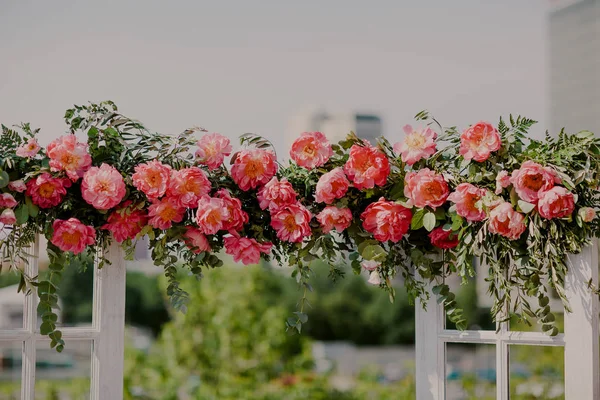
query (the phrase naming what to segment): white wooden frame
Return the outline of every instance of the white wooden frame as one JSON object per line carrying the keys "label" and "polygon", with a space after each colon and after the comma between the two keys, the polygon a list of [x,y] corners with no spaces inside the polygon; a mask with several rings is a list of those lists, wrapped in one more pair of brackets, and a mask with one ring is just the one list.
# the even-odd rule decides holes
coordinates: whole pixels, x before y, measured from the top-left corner
{"label": "white wooden frame", "polygon": [[[90,340],[92,344],[91,353],[90,400],[118,400],[123,398],[124,329],[125,299],[125,261],[123,251],[118,243],[113,242],[107,251],[106,258],[112,263],[99,269],[96,261],[94,268],[93,320],[90,327],[59,327],[68,348],[70,340]],[[21,400],[31,400],[35,399],[36,344],[39,340],[48,343],[46,336],[40,334],[37,325],[37,294],[33,293],[24,298],[23,328],[0,330],[0,343],[19,341],[23,342],[22,353]],[[36,276],[38,272],[39,240],[36,240],[27,264],[24,268],[28,276]]]}
{"label": "white wooden frame", "polygon": [[565,281],[565,288],[573,313],[565,313],[565,333],[552,337],[536,332],[511,332],[507,322],[500,324],[498,332],[470,330],[463,332],[445,329],[445,319],[443,307],[438,305],[434,295],[428,302],[425,311],[420,304],[416,304],[416,380],[417,400],[445,400],[446,356],[446,343],[496,344],[496,399],[501,400],[509,400],[509,344],[548,346],[564,346],[565,379],[565,400],[600,399],[599,306],[598,296],[592,293],[588,286],[590,279],[597,284],[598,280],[598,252],[596,240],[593,246],[586,247],[581,254],[570,256],[568,260],[570,269]]}

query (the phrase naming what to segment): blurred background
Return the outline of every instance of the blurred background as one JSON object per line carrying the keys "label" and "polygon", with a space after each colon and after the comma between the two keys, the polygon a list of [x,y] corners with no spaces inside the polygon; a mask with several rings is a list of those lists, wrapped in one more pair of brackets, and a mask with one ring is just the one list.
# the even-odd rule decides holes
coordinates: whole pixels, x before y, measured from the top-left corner
{"label": "blurred background", "polygon": [[[541,121],[530,133],[540,139],[548,129],[554,135],[564,126],[570,132],[586,129],[600,133],[600,0],[473,0],[437,1],[354,0],[165,1],[152,0],[85,2],[58,0],[52,2],[0,0],[0,122],[6,125],[27,122],[42,129],[40,141],[44,144],[66,132],[62,117],[66,108],[89,101],[114,100],[125,115],[141,120],[151,130],[174,134],[194,125],[229,136],[235,144],[238,136],[249,131],[260,134],[274,142],[280,160],[286,160],[289,145],[302,131],[319,130],[336,141],[352,130],[371,141],[382,134],[394,143],[402,139],[402,128],[421,109],[427,109],[443,124],[463,128],[482,119],[495,122],[500,115],[519,114]],[[141,250],[127,277],[127,316],[126,399],[414,399],[414,310],[401,291],[395,303],[390,303],[386,294],[350,273],[335,285],[327,278],[327,269],[316,264],[308,323],[301,336],[287,336],[284,323],[301,295],[284,267],[266,265],[242,268],[231,263],[207,274],[202,281],[181,277],[193,300],[186,316],[174,313],[168,306],[160,269],[150,266]],[[511,346],[511,399],[563,399],[562,375],[563,355],[560,349]],[[70,343],[62,355],[39,347],[36,385],[41,399],[83,399],[89,387],[90,342]],[[494,346],[448,345],[447,385],[450,399],[492,399],[495,391]],[[61,287],[62,322],[70,326],[91,323],[92,269],[85,263],[71,267]],[[495,329],[488,316],[489,302],[481,276],[479,281],[456,289],[472,328]],[[17,399],[20,373],[20,343],[3,343],[1,347],[0,399]],[[22,324],[22,295],[16,293],[17,276],[0,274],[0,328]],[[535,329],[514,324],[512,329]]]}

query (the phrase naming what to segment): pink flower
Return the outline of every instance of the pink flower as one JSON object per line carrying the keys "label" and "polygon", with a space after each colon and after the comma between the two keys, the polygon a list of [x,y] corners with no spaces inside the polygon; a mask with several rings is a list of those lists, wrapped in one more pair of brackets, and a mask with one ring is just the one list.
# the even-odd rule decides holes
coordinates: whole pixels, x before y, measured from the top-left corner
{"label": "pink flower", "polygon": [[389,161],[383,152],[372,146],[365,146],[353,145],[350,150],[348,160],[344,166],[344,171],[348,177],[353,183],[356,188],[360,190],[373,188],[375,186],[381,186],[385,184],[390,171]]}
{"label": "pink flower", "polygon": [[462,183],[457,186],[455,192],[452,193],[446,198],[456,204],[456,211],[459,216],[463,217],[470,222],[481,221],[486,218],[486,214],[483,208],[483,203],[482,199],[486,194],[486,190],[477,187],[469,183]]}
{"label": "pink flower", "polygon": [[401,240],[404,235],[408,232],[412,218],[412,214],[411,210],[397,203],[391,201],[387,201],[382,197],[376,202],[370,204],[361,215],[363,228],[368,232],[372,233],[375,239],[381,242],[390,240],[395,243]]}
{"label": "pink flower", "polygon": [[26,144],[23,145],[18,148],[17,147],[16,154],[17,156],[25,158],[32,158],[39,152],[40,148],[39,143],[38,145],[37,139],[33,138],[29,138],[29,139]]}
{"label": "pink flower", "polygon": [[489,158],[491,152],[499,150],[501,146],[501,138],[496,128],[489,123],[481,121],[470,127],[463,132],[460,138],[461,142],[459,152],[467,161],[472,159],[479,162],[483,162]]}
{"label": "pink flower", "polygon": [[16,207],[18,203],[10,193],[3,193],[1,194],[0,195],[0,208],[12,208]]}
{"label": "pink flower", "polygon": [[254,239],[244,237],[240,237],[236,234],[224,238],[224,244],[226,253],[233,256],[236,263],[240,261],[245,265],[260,263],[260,253],[269,254],[272,247],[272,243],[259,243]]}
{"label": "pink flower", "polygon": [[84,174],[81,186],[82,196],[84,200],[98,210],[107,210],[116,206],[121,202],[126,193],[126,187],[122,176],[117,169],[107,164],[103,163],[100,167],[92,167]]}
{"label": "pink flower", "polygon": [[67,220],[56,219],[53,223],[53,235],[50,242],[55,245],[62,251],[70,251],[74,254],[82,253],[88,245],[93,245],[95,242],[96,234],[93,226],[85,225],[75,218],[70,218]]}
{"label": "pink flower", "polygon": [[231,169],[231,175],[234,181],[242,190],[246,191],[266,184],[275,174],[277,170],[277,166],[274,153],[270,151],[262,149],[252,149],[250,150],[243,150],[239,152],[235,158],[234,164]]}
{"label": "pink flower", "polygon": [[206,237],[198,227],[186,226],[186,231],[183,235],[184,240],[186,244],[194,253],[198,254],[202,252],[211,252],[211,247]]}
{"label": "pink flower", "polygon": [[185,212],[185,208],[180,207],[172,198],[164,198],[162,200],[157,200],[149,206],[149,224],[155,228],[165,230],[170,228],[173,222],[177,223],[182,221]]}
{"label": "pink flower", "polygon": [[116,241],[120,243],[128,239],[134,239],[148,223],[148,216],[145,210],[129,207],[133,203],[130,201],[126,201],[116,210],[111,213],[107,219],[107,223],[101,226],[100,229],[109,230],[112,234]]}
{"label": "pink flower", "polygon": [[232,149],[229,138],[217,133],[203,135],[197,143],[198,147],[196,154],[201,164],[206,165],[212,170],[219,168],[222,164],[225,156],[230,156]]}
{"label": "pink flower", "polygon": [[370,284],[375,285],[380,285],[381,283],[381,279],[377,270],[374,270],[370,272],[369,278],[367,282]]}
{"label": "pink flower", "polygon": [[352,211],[348,208],[340,208],[333,206],[326,206],[316,217],[317,220],[321,225],[323,229],[323,233],[327,234],[334,228],[339,232],[341,232],[348,227],[349,227],[352,221]]}
{"label": "pink flower", "polygon": [[9,190],[20,193],[25,191],[27,187],[26,186],[23,180],[15,180],[17,181],[13,181],[9,182],[8,186]]}
{"label": "pink flower", "polygon": [[231,215],[224,199],[214,197],[204,196],[199,200],[198,207],[196,214],[196,218],[200,231],[205,234],[214,234],[223,229],[230,219]]}
{"label": "pink flower", "polygon": [[496,185],[495,194],[498,195],[502,192],[503,189],[508,187],[511,184],[510,177],[507,171],[503,170],[498,173],[498,174],[496,178]]}
{"label": "pink flower", "polygon": [[342,198],[346,193],[349,187],[349,182],[341,167],[337,167],[321,176],[316,186],[315,200],[318,202],[323,202],[330,205],[334,200]]}
{"label": "pink flower", "polygon": [[66,189],[71,186],[71,181],[65,178],[54,178],[48,173],[43,173],[31,179],[26,183],[27,189],[26,194],[31,198],[33,203],[41,208],[50,208],[56,206],[61,203],[67,191]]}
{"label": "pink flower", "polygon": [[538,208],[539,214],[546,219],[569,217],[573,213],[575,206],[574,198],[573,194],[563,187],[559,186],[556,186],[546,191],[539,192]]}
{"label": "pink flower", "polygon": [[400,153],[402,161],[411,166],[422,159],[427,159],[436,152],[436,142],[437,134],[431,129],[429,127],[420,129],[413,129],[411,125],[405,125],[403,129],[406,135],[403,141],[395,144],[393,149],[396,153]]}
{"label": "pink flower", "polygon": [[277,236],[281,241],[296,242],[302,242],[305,237],[309,237],[312,233],[309,225],[312,215],[303,205],[298,203],[294,204],[287,204],[271,214],[271,225],[277,232]]}
{"label": "pink flower", "polygon": [[260,208],[264,210],[268,208],[271,212],[286,204],[296,203],[297,194],[286,178],[284,178],[280,181],[274,176],[268,183],[259,190],[257,196]]}
{"label": "pink flower", "polygon": [[201,197],[208,195],[211,189],[211,184],[206,175],[199,167],[190,167],[179,170],[173,171],[170,177],[167,190],[167,195],[175,200],[180,207],[187,208],[193,208],[197,207],[198,202]]}
{"label": "pink flower", "polygon": [[135,172],[132,176],[134,186],[145,194],[151,200],[157,199],[163,196],[167,190],[171,173],[171,167],[156,160],[154,160],[147,163],[135,166]]}
{"label": "pink flower", "polygon": [[362,268],[368,271],[376,271],[379,267],[381,264],[380,262],[373,260],[363,260],[361,263]]}
{"label": "pink flower", "polygon": [[489,217],[489,232],[506,237],[511,240],[517,240],[526,229],[526,225],[524,221],[524,216],[513,209],[512,204],[508,202],[504,202],[491,210]]}
{"label": "pink flower", "polygon": [[293,142],[290,152],[290,156],[296,163],[298,165],[309,170],[324,165],[329,159],[333,153],[332,147],[324,134],[320,132],[303,132],[300,137]]}
{"label": "pink flower", "polygon": [[415,207],[422,208],[428,206],[434,209],[443,205],[449,194],[449,188],[443,176],[425,167],[417,172],[410,172],[406,174],[405,179],[404,195],[410,200]]}
{"label": "pink flower", "polygon": [[47,154],[50,159],[49,165],[52,171],[65,171],[71,180],[75,181],[82,177],[85,171],[90,168],[92,161],[90,154],[88,152],[88,144],[79,142],[74,134],[69,134],[61,137],[50,143],[47,148]]}
{"label": "pink flower", "polygon": [[451,230],[444,230],[442,226],[441,226],[432,230],[428,235],[432,244],[436,247],[443,249],[448,249],[455,248],[459,242],[458,235]]}
{"label": "pink flower", "polygon": [[595,209],[590,207],[583,207],[579,210],[578,214],[581,218],[583,222],[589,223],[595,219],[597,215]]}
{"label": "pink flower", "polygon": [[521,199],[532,204],[537,204],[540,192],[550,190],[558,180],[556,174],[551,168],[542,166],[532,161],[525,161],[522,165],[520,169],[513,171],[510,180],[516,192]]}
{"label": "pink flower", "polygon": [[5,225],[14,225],[16,222],[16,216],[13,210],[11,209],[4,209],[0,214],[0,223],[4,224]]}
{"label": "pink flower", "polygon": [[229,191],[225,189],[221,189],[214,195],[218,198],[222,199],[227,210],[228,214],[228,218],[224,221],[222,230],[232,231],[230,230],[240,231],[249,220],[248,214],[242,210],[242,205],[240,200],[231,196]]}

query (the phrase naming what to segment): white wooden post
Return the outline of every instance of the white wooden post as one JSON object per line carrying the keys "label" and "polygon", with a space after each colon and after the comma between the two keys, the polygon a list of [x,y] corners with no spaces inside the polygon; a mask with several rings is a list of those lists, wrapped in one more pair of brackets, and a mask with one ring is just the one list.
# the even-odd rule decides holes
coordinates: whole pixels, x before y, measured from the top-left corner
{"label": "white wooden post", "polygon": [[[33,399],[35,395],[36,354],[36,341],[34,335],[37,329],[37,293],[31,293],[24,297],[23,320],[23,329],[26,333],[22,348],[22,368],[21,399]],[[35,242],[29,250],[30,254],[27,258],[24,268],[25,275],[31,278],[38,275],[39,245],[39,238],[36,234]]]}
{"label": "white wooden post", "polygon": [[600,310],[598,296],[592,293],[588,285],[590,278],[594,284],[598,285],[598,250],[596,241],[594,239],[594,245],[586,247],[581,254],[569,256],[569,272],[566,277],[565,286],[566,294],[571,306],[572,313],[565,312],[565,353],[564,357],[565,367],[565,400],[600,399],[600,391],[599,314]]}
{"label": "white wooden post", "polygon": [[125,293],[125,285],[126,271],[124,253],[120,245],[113,240],[106,253],[106,257],[112,263],[103,266],[100,270],[95,265],[95,292],[93,316],[93,326],[99,333],[93,342],[91,381],[91,400],[119,400],[123,398],[124,341]]}

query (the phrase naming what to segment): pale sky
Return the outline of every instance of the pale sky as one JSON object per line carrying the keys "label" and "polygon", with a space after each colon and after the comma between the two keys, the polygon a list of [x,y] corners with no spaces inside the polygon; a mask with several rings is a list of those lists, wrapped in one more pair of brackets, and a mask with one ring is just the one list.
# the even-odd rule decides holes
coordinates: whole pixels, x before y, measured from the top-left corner
{"label": "pale sky", "polygon": [[63,111],[73,104],[112,99],[124,114],[143,121],[151,130],[174,134],[196,124],[234,138],[243,132],[259,132],[280,146],[288,120],[306,107],[317,106],[378,113],[383,118],[385,134],[394,141],[401,139],[401,129],[421,109],[428,109],[446,125],[467,125],[482,119],[497,121],[499,114],[520,113],[541,121],[535,136],[540,135],[547,125],[546,74],[546,2],[541,0],[361,0],[232,0],[208,1],[204,0],[52,1],[0,0],[0,123],[9,124],[27,121],[42,129],[43,144],[64,133]]}

